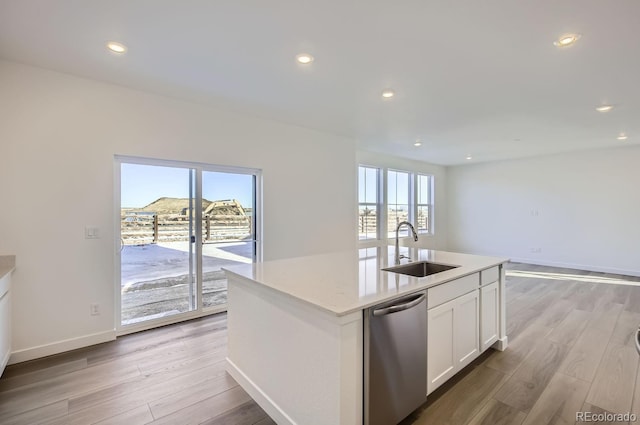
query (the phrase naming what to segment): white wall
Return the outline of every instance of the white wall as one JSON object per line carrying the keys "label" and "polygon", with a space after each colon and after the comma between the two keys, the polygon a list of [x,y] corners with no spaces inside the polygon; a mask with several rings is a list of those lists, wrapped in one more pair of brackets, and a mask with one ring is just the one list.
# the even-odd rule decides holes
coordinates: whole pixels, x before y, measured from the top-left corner
{"label": "white wall", "polygon": [[[416,246],[426,248],[444,250],[447,248],[447,218],[446,185],[446,168],[442,166],[387,155],[364,151],[358,151],[357,156],[358,164],[407,171],[429,174],[434,176],[434,235],[420,235],[418,243],[416,243],[410,238],[406,238],[402,241],[401,245]],[[390,240],[385,240],[380,242],[386,244]]]}
{"label": "white wall", "polygon": [[[0,60],[0,254],[17,254],[17,262],[14,277],[14,357],[21,360],[103,340],[113,336],[114,322],[114,154],[209,163],[262,169],[264,185],[264,258],[271,259],[353,248],[357,237],[354,217],[356,194],[356,153],[354,140],[222,110]],[[84,240],[84,225],[100,226],[101,239]],[[89,316],[89,304],[101,303],[101,316]]]}
{"label": "white wall", "polygon": [[[528,159],[451,167],[447,169],[448,235],[449,249],[456,251],[481,254],[509,256],[514,261],[635,275],[640,275],[640,193],[637,186],[640,181],[640,146],[626,147],[587,151]],[[541,252],[531,252],[538,248]]]}

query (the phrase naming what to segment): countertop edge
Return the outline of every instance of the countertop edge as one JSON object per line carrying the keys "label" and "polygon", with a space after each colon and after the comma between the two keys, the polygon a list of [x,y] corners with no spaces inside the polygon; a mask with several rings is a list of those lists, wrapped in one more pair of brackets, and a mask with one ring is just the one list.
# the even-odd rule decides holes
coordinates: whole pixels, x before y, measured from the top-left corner
{"label": "countertop edge", "polygon": [[15,270],[15,263],[16,255],[0,255],[0,279],[11,273]]}
{"label": "countertop edge", "polygon": [[422,284],[415,285],[404,290],[378,297],[366,302],[359,303],[355,305],[346,306],[342,309],[333,309],[317,302],[298,295],[245,275],[240,272],[233,271],[233,265],[229,268],[222,267],[225,272],[240,280],[257,284],[262,288],[266,288],[271,291],[310,306],[322,312],[330,314],[339,317],[345,316],[391,300],[398,297],[425,290],[481,271],[486,269],[504,264],[510,261],[508,258],[473,255],[475,257],[486,259],[485,263],[473,266],[464,266],[459,270],[448,272],[439,280],[420,278],[426,281]]}
{"label": "countertop edge", "polygon": [[220,267],[224,272],[231,275],[235,278],[246,283],[256,284],[260,286],[260,288],[282,295],[297,302],[301,302],[308,306],[330,315],[340,317],[350,314],[352,312],[340,313],[326,308],[314,302],[290,293],[255,280],[241,274],[232,271],[224,267]]}

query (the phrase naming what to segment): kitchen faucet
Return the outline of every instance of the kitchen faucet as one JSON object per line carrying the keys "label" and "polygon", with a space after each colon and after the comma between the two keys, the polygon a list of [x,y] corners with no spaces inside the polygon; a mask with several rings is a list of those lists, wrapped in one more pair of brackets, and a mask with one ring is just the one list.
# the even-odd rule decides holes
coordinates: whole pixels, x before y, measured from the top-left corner
{"label": "kitchen faucet", "polygon": [[413,225],[407,221],[403,221],[398,224],[396,228],[395,247],[395,264],[398,265],[400,264],[400,258],[409,258],[403,255],[399,255],[399,231],[402,225],[406,225],[409,227],[413,235],[414,241],[418,242],[418,236]]}

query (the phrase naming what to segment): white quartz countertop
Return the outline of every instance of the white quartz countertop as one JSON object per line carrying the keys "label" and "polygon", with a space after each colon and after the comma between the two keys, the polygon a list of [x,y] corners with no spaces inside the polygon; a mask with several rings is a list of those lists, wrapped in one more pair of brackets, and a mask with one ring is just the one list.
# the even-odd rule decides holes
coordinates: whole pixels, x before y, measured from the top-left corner
{"label": "white quartz countertop", "polygon": [[0,278],[4,277],[6,275],[14,270],[15,266],[15,255],[0,255]]}
{"label": "white quartz countertop", "polygon": [[[227,267],[223,268],[230,275],[271,289],[287,295],[333,314],[341,316],[356,312],[403,295],[422,290],[434,286],[507,262],[506,258],[489,257],[424,249],[401,247],[401,254],[407,255],[414,261],[427,261],[459,266],[451,270],[420,278],[382,270],[380,269],[394,265],[394,247],[384,247],[364,248],[356,250]],[[401,260],[404,265],[408,260]]]}

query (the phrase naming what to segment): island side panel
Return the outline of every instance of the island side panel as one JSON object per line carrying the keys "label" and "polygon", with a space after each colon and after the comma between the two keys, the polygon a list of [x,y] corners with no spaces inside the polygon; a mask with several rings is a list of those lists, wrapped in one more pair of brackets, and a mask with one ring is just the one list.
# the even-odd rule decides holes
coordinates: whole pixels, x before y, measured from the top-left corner
{"label": "island side panel", "polygon": [[361,312],[339,317],[306,304],[255,282],[228,274],[229,279],[228,296],[228,371],[262,408],[279,424],[319,425],[334,424],[354,425],[362,423],[362,316]]}
{"label": "island side panel", "polygon": [[506,280],[506,273],[505,264],[501,264],[500,266],[499,294],[499,338],[493,346],[496,350],[503,351],[507,348],[508,344],[508,338],[506,332],[506,286],[505,288]]}

